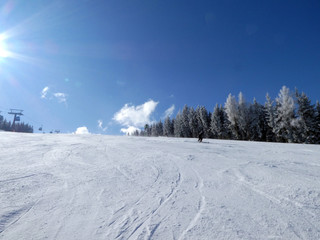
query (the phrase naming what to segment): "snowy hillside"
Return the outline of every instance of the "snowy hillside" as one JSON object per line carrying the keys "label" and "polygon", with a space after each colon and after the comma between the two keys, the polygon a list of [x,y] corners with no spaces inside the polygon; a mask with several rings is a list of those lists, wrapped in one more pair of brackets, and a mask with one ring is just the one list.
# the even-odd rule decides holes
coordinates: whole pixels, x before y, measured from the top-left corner
{"label": "snowy hillside", "polygon": [[27,239],[184,239],[320,239],[320,145],[310,145],[208,140],[201,144],[195,139],[120,137],[92,135],[53,135],[19,134],[0,132],[0,239],[10,240]]}

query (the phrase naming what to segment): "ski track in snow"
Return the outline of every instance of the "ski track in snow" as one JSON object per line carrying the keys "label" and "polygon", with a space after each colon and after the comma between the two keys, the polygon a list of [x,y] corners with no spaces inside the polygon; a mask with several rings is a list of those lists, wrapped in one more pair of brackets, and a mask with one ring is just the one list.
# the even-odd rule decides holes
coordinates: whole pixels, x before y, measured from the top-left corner
{"label": "ski track in snow", "polygon": [[320,239],[320,145],[305,145],[232,141],[206,140],[201,145],[194,139],[125,137],[90,135],[65,135],[21,134],[0,132],[0,205],[0,239],[132,239],[174,239],[178,240],[191,239]]}
{"label": "ski track in snow", "polygon": [[197,187],[199,192],[200,198],[198,206],[198,210],[196,214],[192,220],[189,224],[188,226],[182,233],[178,239],[179,240],[183,239],[190,229],[192,229],[196,224],[198,220],[205,208],[206,200],[205,202],[205,197],[202,192],[203,184],[203,180],[195,170],[195,172],[198,178],[198,183],[197,181],[196,189]]}

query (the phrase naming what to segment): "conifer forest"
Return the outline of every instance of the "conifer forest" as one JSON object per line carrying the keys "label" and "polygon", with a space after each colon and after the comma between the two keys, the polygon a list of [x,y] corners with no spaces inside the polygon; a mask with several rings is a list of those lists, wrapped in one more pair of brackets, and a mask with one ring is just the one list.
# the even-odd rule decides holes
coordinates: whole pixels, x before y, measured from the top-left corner
{"label": "conifer forest", "polygon": [[210,112],[203,106],[199,106],[195,109],[186,105],[177,114],[174,119],[167,116],[164,120],[145,125],[143,130],[134,132],[133,135],[138,136],[160,136],[175,137],[194,138],[198,137],[199,133],[203,132],[205,138],[257,141],[299,143],[316,144],[320,144],[320,105],[318,101],[314,105],[306,94],[297,90],[290,92],[289,88],[283,86],[276,98],[273,101],[267,93],[266,100],[264,104],[259,103],[254,99],[252,103],[247,102],[240,91],[237,99],[234,95],[229,94],[224,105],[216,104],[212,112]]}

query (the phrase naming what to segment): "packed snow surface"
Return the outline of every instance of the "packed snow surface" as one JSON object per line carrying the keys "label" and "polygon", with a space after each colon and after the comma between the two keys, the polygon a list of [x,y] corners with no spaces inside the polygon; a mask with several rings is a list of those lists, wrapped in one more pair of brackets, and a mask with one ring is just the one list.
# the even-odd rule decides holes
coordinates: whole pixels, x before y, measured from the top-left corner
{"label": "packed snow surface", "polygon": [[303,239],[320,239],[320,145],[308,145],[212,140],[198,143],[196,139],[154,138],[89,135],[52,135],[3,133],[0,136],[0,239],[10,240],[33,239],[165,239]]}

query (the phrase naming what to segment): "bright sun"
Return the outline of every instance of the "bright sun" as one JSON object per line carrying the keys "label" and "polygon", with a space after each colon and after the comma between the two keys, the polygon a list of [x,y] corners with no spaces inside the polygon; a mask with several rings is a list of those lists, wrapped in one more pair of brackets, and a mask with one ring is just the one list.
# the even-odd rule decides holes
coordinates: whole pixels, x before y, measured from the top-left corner
{"label": "bright sun", "polygon": [[9,53],[7,49],[5,41],[3,37],[3,36],[0,35],[0,58],[5,58],[9,56]]}

